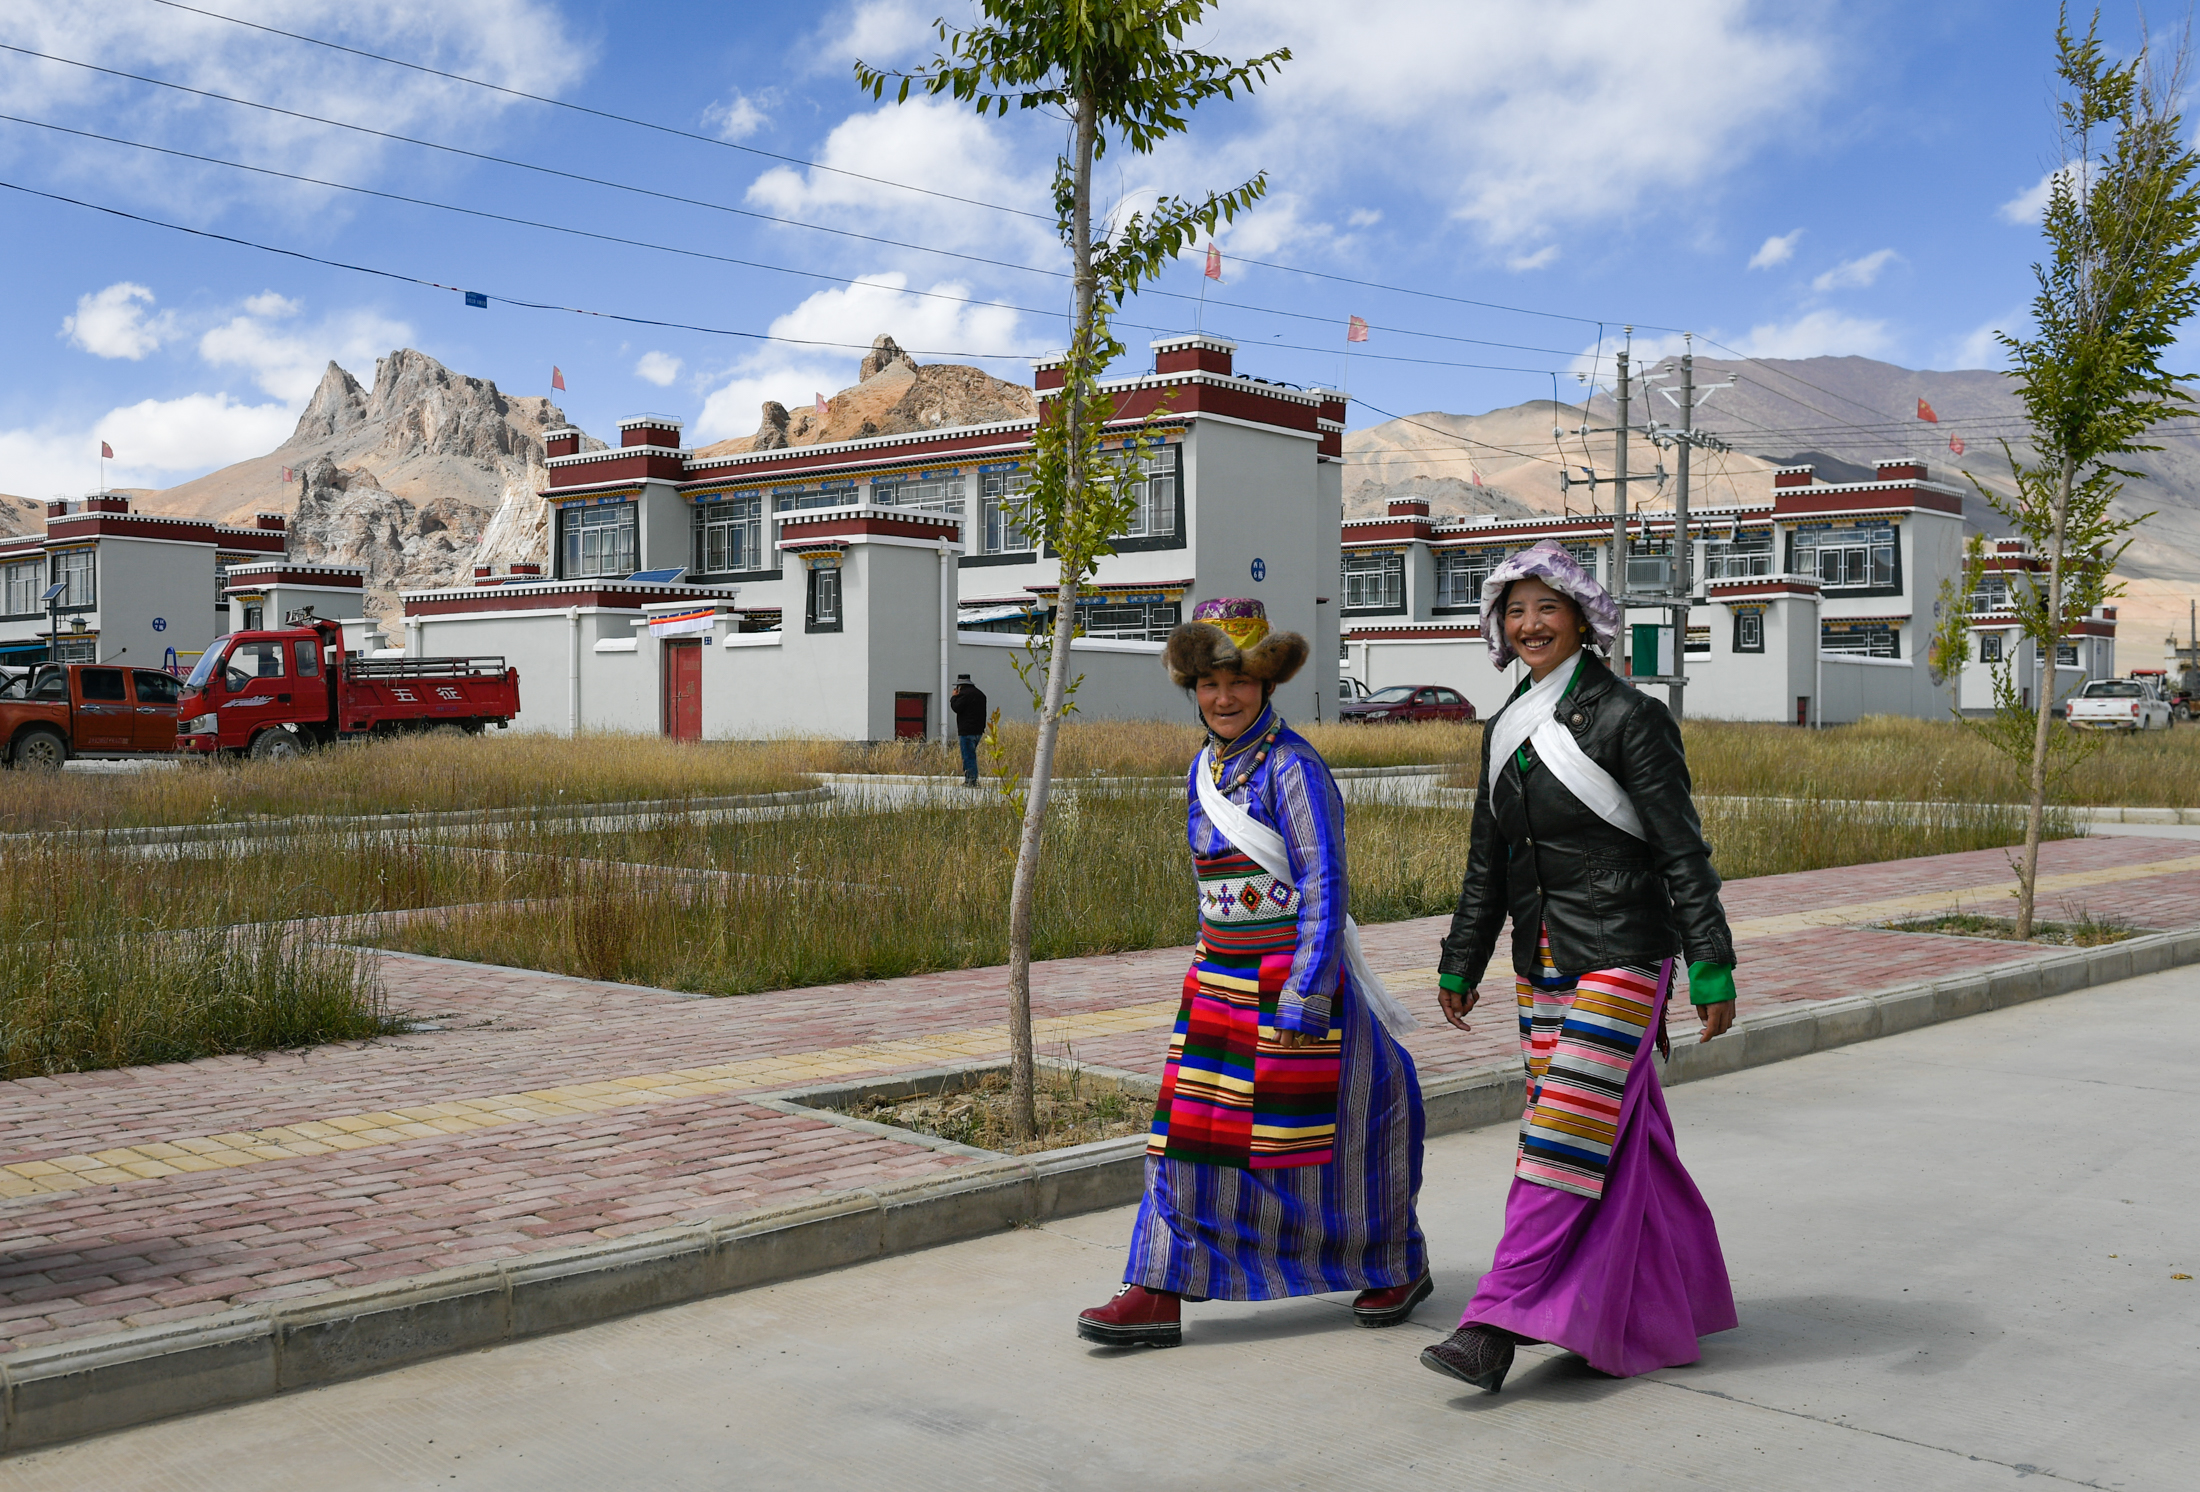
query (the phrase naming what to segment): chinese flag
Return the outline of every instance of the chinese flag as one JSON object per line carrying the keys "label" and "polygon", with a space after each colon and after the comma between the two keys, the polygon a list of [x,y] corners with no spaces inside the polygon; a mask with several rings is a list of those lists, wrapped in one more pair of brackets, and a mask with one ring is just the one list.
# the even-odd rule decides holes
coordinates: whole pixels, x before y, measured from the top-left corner
{"label": "chinese flag", "polygon": [[1347,332],[1347,343],[1364,343],[1368,341],[1368,326],[1363,317],[1355,315],[1350,317]]}
{"label": "chinese flag", "polygon": [[1966,444],[1960,436],[1950,438],[1949,449],[1953,454],[1962,455],[1966,449]]}
{"label": "chinese flag", "polygon": [[552,388],[561,392],[566,391],[567,387],[562,374],[562,370],[554,365],[551,382]]}
{"label": "chinese flag", "polygon": [[1927,401],[1920,397],[1917,402],[1917,418],[1923,421],[1937,423],[1937,415]]}
{"label": "chinese flag", "polygon": [[295,474],[293,469],[286,466],[281,468],[281,476],[280,480],[286,483],[295,480]]}
{"label": "chinese flag", "polygon": [[814,398],[815,413],[820,420],[828,417],[828,404],[822,393],[815,393]]}
{"label": "chinese flag", "polygon": [[103,441],[101,444],[101,455],[103,459],[114,459],[114,454],[110,444]]}
{"label": "chinese flag", "polygon": [[1470,468],[1473,485],[1481,488],[1484,484],[1479,472]]}
{"label": "chinese flag", "polygon": [[1204,273],[1205,277],[1219,281],[1222,277],[1222,260],[1218,247],[1211,242],[1207,247]]}

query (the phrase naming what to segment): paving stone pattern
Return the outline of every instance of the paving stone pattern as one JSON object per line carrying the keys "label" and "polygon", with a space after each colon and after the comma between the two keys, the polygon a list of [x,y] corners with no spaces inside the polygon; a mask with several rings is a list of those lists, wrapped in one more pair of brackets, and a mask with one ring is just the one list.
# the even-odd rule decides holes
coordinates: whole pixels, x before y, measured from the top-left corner
{"label": "paving stone pattern", "polygon": [[[76,1338],[591,1241],[925,1174],[962,1163],[955,1155],[763,1107],[743,1097],[822,1081],[1005,1054],[1003,970],[984,969],[717,1000],[481,965],[389,954],[382,973],[398,1007],[446,1029],[321,1049],[9,1082],[0,1114],[0,1188],[0,1249],[0,1351]],[[1741,940],[1744,1004],[1827,999],[2039,957],[2008,943],[1827,926]],[[1158,1073],[1185,949],[1042,963],[1033,974],[1043,1050],[1099,1065]],[[1725,895],[1735,922],[1923,894],[1958,894],[1983,911],[2010,876],[2007,852],[1991,851],[1736,882]],[[2156,929],[2200,925],[2200,870],[2182,869],[2071,891],[2063,900]],[[1511,1059],[1515,1038],[1499,969],[1496,1006],[1464,1036],[1433,1020],[1407,1041],[1425,1077]],[[1409,974],[1399,992],[1422,1010],[1442,918],[1365,929],[1375,967]],[[2179,859],[2184,847],[2146,839],[2091,839],[2044,846],[2043,874],[2076,875]],[[1684,1004],[1672,1013],[1676,1040],[1694,1023]]]}

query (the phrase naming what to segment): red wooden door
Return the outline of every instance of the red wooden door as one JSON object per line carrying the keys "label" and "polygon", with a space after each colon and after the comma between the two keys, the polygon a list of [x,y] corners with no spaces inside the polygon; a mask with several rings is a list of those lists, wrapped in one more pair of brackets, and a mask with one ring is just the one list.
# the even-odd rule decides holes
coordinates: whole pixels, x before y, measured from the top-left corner
{"label": "red wooden door", "polygon": [[701,644],[699,638],[664,641],[663,700],[664,734],[675,739],[699,741],[701,734]]}
{"label": "red wooden door", "polygon": [[894,731],[897,739],[923,739],[927,737],[929,695],[922,693],[896,693],[894,703],[895,708]]}

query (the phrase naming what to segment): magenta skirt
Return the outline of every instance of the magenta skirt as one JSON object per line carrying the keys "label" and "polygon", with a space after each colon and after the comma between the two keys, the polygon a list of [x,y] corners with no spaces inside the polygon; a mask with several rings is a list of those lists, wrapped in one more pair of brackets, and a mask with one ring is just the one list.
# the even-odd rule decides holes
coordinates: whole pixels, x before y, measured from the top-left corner
{"label": "magenta skirt", "polygon": [[1736,1312],[1713,1217],[1680,1160],[1653,1055],[1670,985],[1670,974],[1660,983],[1655,1018],[1636,1051],[1625,1085],[1617,1135],[1600,1201],[1516,1178],[1508,1196],[1505,1225],[1490,1271],[1483,1275],[1460,1325],[1488,1324],[1575,1352],[1601,1372],[1624,1377],[1699,1360],[1698,1337],[1735,1327]]}

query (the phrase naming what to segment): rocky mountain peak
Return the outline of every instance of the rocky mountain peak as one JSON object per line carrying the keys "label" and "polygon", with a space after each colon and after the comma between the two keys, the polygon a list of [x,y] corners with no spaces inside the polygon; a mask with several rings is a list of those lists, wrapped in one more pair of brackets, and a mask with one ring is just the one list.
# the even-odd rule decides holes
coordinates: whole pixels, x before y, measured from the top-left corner
{"label": "rocky mountain peak", "polygon": [[1036,399],[1030,388],[998,379],[975,367],[953,364],[921,365],[888,334],[880,333],[859,365],[860,382],[832,395],[821,418],[810,404],[790,408],[776,401],[764,401],[757,433],[704,446],[697,454],[718,455],[787,448],[887,434],[904,434],[948,426],[1028,419],[1036,415]]}
{"label": "rocky mountain peak", "polygon": [[310,401],[301,415],[288,444],[292,445],[337,439],[367,420],[367,398],[365,392],[349,372],[332,360],[328,365]]}

